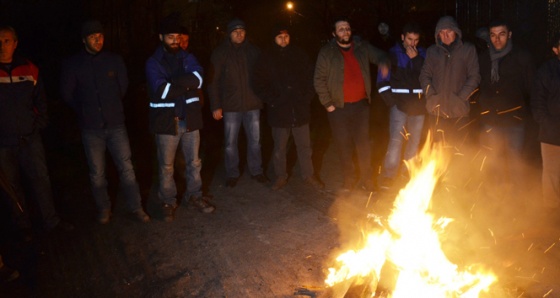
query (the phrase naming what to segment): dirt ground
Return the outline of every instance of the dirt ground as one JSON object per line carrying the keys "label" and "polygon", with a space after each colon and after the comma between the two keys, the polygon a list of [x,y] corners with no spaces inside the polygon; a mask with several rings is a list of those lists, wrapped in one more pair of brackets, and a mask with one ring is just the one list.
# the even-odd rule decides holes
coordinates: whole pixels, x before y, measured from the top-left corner
{"label": "dirt ground", "polygon": [[[315,142],[314,161],[328,189],[320,192],[306,186],[301,179],[296,164],[287,187],[275,192],[244,174],[235,188],[225,188],[220,145],[215,123],[209,126],[203,138],[204,177],[206,192],[212,195],[217,209],[214,214],[202,214],[181,203],[173,223],[163,222],[155,191],[157,181],[154,174],[153,146],[139,137],[131,137],[138,177],[148,212],[153,220],[147,224],[137,223],[125,213],[123,200],[118,197],[111,224],[99,225],[94,222],[95,212],[87,180],[87,168],[79,142],[60,144],[49,153],[53,160],[70,160],[53,165],[53,181],[58,208],[63,217],[76,225],[76,231],[68,233],[37,234],[32,242],[22,243],[10,236],[2,237],[0,248],[6,263],[20,270],[22,276],[12,283],[0,285],[0,297],[331,297],[333,292],[324,285],[328,267],[333,265],[332,256],[360,237],[363,228],[371,224],[368,214],[386,216],[390,211],[397,190],[373,193],[357,190],[349,194],[341,194],[337,190],[341,185],[340,167],[335,150],[330,143],[324,120],[320,115],[314,118],[322,121],[311,128]],[[522,202],[510,200],[500,192],[482,191],[476,186],[455,191],[442,187],[434,195],[434,211],[457,218],[442,245],[450,259],[460,266],[475,262],[483,263],[498,275],[499,280],[484,297],[560,297],[560,221],[539,208],[533,199],[539,186],[531,188],[532,195]],[[263,150],[269,177],[273,177],[270,164],[270,140],[264,130]],[[114,181],[118,180],[113,168],[109,173],[113,194],[117,193]],[[531,181],[538,178],[538,168],[532,168],[527,174]],[[69,130],[62,139],[76,140],[77,131]],[[378,164],[383,150],[381,144],[375,150]],[[346,297],[359,297],[351,291]],[[182,176],[179,170],[176,174],[179,182]],[[184,189],[184,184],[179,183],[179,190]]]}

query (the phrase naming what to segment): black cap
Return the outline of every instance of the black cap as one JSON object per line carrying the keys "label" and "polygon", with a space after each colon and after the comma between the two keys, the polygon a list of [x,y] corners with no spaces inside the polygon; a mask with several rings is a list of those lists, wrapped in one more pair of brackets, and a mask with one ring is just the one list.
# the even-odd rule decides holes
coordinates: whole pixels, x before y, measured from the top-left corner
{"label": "black cap", "polygon": [[184,31],[184,27],[182,26],[180,21],[180,17],[178,13],[172,13],[163,19],[160,24],[160,28],[159,33],[163,35],[168,34],[174,34],[172,33],[178,34],[182,33]]}
{"label": "black cap", "polygon": [[245,23],[241,20],[236,18],[229,22],[227,26],[227,30],[228,34],[237,29],[246,29],[246,27]]}
{"label": "black cap", "polygon": [[96,33],[104,33],[104,30],[102,25],[99,21],[95,20],[89,20],[85,22],[84,22],[82,26],[81,33],[81,38],[85,38],[90,35]]}

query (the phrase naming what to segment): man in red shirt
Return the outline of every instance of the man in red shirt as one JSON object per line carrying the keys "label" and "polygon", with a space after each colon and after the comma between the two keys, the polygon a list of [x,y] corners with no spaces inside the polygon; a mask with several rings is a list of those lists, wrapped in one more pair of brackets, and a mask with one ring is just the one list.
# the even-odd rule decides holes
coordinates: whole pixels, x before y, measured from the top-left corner
{"label": "man in red shirt", "polygon": [[[359,182],[357,186],[369,191],[373,190],[373,183],[371,157],[371,148],[369,140],[369,119],[371,95],[371,84],[370,63],[379,65],[382,76],[387,76],[389,60],[386,54],[360,38],[353,36],[349,21],[345,18],[337,18],[333,24],[333,39],[320,50],[316,65],[314,79],[314,85],[320,101],[327,111],[333,138],[337,147],[344,174],[344,183],[341,191],[349,191]],[[355,176],[355,169],[352,157],[354,150],[356,151],[360,174],[359,181]]]}

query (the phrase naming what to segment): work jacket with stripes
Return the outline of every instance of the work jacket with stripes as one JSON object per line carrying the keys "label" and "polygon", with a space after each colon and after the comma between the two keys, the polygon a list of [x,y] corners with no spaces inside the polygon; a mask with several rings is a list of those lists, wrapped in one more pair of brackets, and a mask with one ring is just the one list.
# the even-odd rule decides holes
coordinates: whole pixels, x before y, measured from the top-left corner
{"label": "work jacket with stripes", "polygon": [[[203,82],[203,70],[196,58],[192,54],[181,50],[174,54],[168,52],[164,50],[163,46],[159,46],[151,57],[146,61],[146,70],[148,89],[150,100],[149,119],[150,117],[150,132],[157,134],[177,135],[177,120],[186,120],[187,131],[194,131],[203,128],[200,99],[198,95]],[[170,65],[169,61],[177,61],[178,65]]]}
{"label": "work jacket with stripes", "polygon": [[425,102],[422,96],[422,89],[420,84],[419,77],[426,54],[425,48],[418,47],[418,55],[412,59],[406,54],[406,50],[401,43],[397,43],[389,51],[391,62],[391,69],[388,77],[384,78],[378,74],[378,91],[382,98],[389,107],[396,105],[399,110],[409,115],[420,115],[426,113]]}

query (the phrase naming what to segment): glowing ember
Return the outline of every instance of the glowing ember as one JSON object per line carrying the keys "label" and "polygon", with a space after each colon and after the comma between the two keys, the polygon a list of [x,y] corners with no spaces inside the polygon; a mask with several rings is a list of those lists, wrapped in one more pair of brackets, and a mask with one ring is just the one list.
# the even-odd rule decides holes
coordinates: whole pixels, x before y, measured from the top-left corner
{"label": "glowing ember", "polygon": [[434,219],[433,215],[428,212],[434,188],[445,167],[441,152],[436,148],[425,147],[420,156],[407,162],[412,178],[405,188],[401,189],[394,203],[392,212],[383,228],[371,231],[365,236],[365,243],[362,248],[345,252],[336,258],[337,268],[329,268],[329,275],[325,281],[328,286],[332,287],[335,297],[343,297],[352,285],[366,284],[369,289],[367,296],[375,297],[382,267],[388,264],[396,268],[394,288],[388,290],[391,298],[406,297],[478,297],[482,291],[487,291],[490,285],[496,281],[496,277],[490,272],[486,272],[479,266],[472,265],[461,268],[449,261],[441,248],[439,237],[453,220],[448,218]]}

